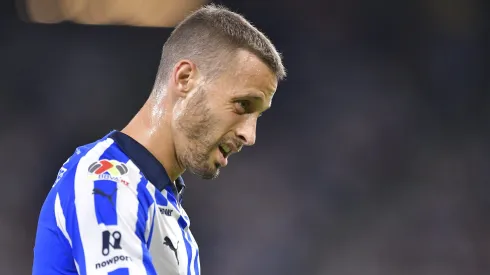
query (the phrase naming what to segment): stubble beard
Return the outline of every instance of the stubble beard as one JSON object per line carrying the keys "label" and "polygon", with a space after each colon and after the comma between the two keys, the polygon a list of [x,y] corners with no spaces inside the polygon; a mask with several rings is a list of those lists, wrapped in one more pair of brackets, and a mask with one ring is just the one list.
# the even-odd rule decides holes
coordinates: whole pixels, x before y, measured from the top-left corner
{"label": "stubble beard", "polygon": [[214,163],[209,164],[210,155],[215,144],[212,140],[212,128],[216,121],[212,116],[210,108],[208,107],[206,95],[204,90],[201,87],[190,100],[187,106],[188,110],[185,116],[180,118],[177,122],[177,125],[185,137],[187,141],[182,153],[178,155],[179,161],[184,167],[187,170],[193,174],[208,180],[217,178],[219,174],[219,167],[216,167]]}

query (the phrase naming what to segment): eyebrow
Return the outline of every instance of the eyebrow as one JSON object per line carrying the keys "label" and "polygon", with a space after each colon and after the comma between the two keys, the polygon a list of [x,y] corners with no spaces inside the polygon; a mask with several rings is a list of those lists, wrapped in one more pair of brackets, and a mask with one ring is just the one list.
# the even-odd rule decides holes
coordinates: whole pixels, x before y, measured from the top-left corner
{"label": "eyebrow", "polygon": [[260,92],[256,92],[254,91],[247,94],[242,94],[238,93],[236,96],[236,97],[241,98],[246,98],[257,99],[265,101],[265,97],[264,93]]}

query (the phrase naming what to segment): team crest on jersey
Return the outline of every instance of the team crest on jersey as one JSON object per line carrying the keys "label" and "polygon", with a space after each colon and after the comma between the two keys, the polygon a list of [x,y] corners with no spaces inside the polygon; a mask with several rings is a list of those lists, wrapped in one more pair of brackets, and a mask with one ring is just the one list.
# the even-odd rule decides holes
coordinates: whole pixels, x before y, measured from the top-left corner
{"label": "team crest on jersey", "polygon": [[88,167],[89,177],[92,180],[108,180],[117,182],[121,182],[126,185],[128,185],[128,182],[121,178],[129,172],[128,168],[125,164],[115,160],[102,159],[93,163]]}

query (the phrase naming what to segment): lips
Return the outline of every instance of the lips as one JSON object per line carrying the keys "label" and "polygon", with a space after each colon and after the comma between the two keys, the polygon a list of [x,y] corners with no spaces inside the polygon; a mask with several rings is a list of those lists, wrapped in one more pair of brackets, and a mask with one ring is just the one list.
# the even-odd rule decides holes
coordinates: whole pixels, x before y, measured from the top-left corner
{"label": "lips", "polygon": [[227,165],[228,161],[227,157],[229,153],[227,154],[224,148],[220,145],[219,147],[219,151],[217,160],[219,164],[220,167],[225,167]]}

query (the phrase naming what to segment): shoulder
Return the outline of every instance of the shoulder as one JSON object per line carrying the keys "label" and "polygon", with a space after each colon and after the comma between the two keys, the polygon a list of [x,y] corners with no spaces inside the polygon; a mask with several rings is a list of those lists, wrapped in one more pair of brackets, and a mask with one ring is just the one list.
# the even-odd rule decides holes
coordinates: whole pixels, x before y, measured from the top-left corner
{"label": "shoulder", "polygon": [[104,190],[110,186],[116,185],[119,189],[118,193],[124,193],[125,196],[134,196],[145,205],[151,205],[154,201],[155,195],[155,191],[153,187],[144,176],[137,165],[122,151],[114,140],[110,138],[105,138],[96,142],[78,147],[73,155],[67,159],[60,169],[54,183],[52,191],[57,193],[62,201],[70,202],[81,196],[87,198],[92,197],[94,188],[98,188]]}
{"label": "shoulder", "polygon": [[63,163],[58,172],[57,176],[53,185],[53,189],[59,190],[60,189],[71,189],[76,178],[80,178],[80,174],[87,174],[89,166],[93,163],[99,160],[101,156],[105,155],[109,156],[114,155],[116,150],[113,145],[114,142],[110,139],[105,139],[78,147],[72,155]]}
{"label": "shoulder", "polygon": [[76,187],[86,185],[87,182],[102,181],[110,181],[119,182],[128,186],[131,184],[136,185],[142,181],[142,176],[138,168],[130,160],[127,155],[122,152],[114,141],[109,138],[105,138],[96,142],[78,147],[72,156],[67,159],[59,170],[55,181],[53,185],[53,191],[57,192],[64,196],[71,194],[77,189]]}

